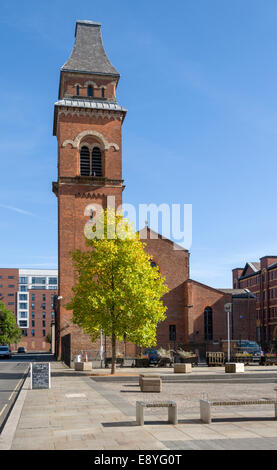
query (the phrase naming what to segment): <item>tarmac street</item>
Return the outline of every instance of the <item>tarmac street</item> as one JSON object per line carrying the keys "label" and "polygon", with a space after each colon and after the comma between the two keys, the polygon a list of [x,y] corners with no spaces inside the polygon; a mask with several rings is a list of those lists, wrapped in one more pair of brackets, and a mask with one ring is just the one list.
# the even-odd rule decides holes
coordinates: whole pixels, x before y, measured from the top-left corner
{"label": "tarmac street", "polygon": [[10,359],[1,359],[0,362],[0,432],[7,417],[17,397],[25,377],[29,369],[30,362],[36,362],[53,361],[54,359],[53,355],[49,354],[32,353],[22,354],[14,353]]}
{"label": "tarmac street", "polygon": [[29,363],[23,362],[15,362],[12,360],[1,360],[0,363],[0,431],[2,428],[5,420],[16,398],[22,384],[24,376],[27,372],[29,367]]}
{"label": "tarmac street", "polygon": [[[177,382],[163,381],[162,393],[141,393],[136,374],[143,371],[133,369],[119,370],[116,377],[96,375],[92,376],[87,373],[77,372],[68,368],[60,362],[53,362],[51,366],[52,374],[51,389],[30,390],[27,378],[22,390],[23,397],[18,399],[21,407],[18,412],[16,403],[0,437],[0,448],[16,450],[161,450],[258,450],[277,450],[277,422],[274,411],[274,405],[227,407],[223,406],[214,410],[211,424],[205,424],[200,421],[199,398],[217,399],[276,398],[277,366],[268,369],[256,367],[247,368],[246,381],[241,374],[241,380],[231,383],[230,374],[224,374],[224,368],[196,368],[190,375],[191,379],[181,381],[179,376]],[[176,401],[178,410],[178,423],[174,425],[167,423],[167,410],[163,408],[148,408],[145,413],[145,426],[138,426],[136,422],[136,401],[167,400]],[[172,369],[161,369],[154,371],[172,377]],[[5,433],[6,427],[11,429],[10,420],[15,424],[8,437]],[[97,370],[92,371],[96,374],[107,374],[107,370]],[[255,379],[257,374],[266,379],[263,383]],[[215,377],[222,378],[222,381],[214,380]],[[207,379],[201,382],[201,377]],[[224,382],[226,375],[229,379]],[[248,379],[252,374],[253,380]]]}

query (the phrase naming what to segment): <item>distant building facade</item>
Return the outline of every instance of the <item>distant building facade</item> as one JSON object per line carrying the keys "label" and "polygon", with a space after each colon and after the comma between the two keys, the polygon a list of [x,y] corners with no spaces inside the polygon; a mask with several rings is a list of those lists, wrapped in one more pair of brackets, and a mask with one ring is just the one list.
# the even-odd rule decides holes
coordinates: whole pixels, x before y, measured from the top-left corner
{"label": "distant building facade", "polygon": [[54,302],[58,286],[58,270],[30,269],[20,269],[0,268],[0,297],[8,309],[14,313],[18,325],[22,331],[22,340],[17,345],[13,345],[13,350],[20,346],[24,346],[27,350],[40,351],[49,351],[50,345],[47,341],[51,332],[51,325],[55,320]]}
{"label": "distant building facade", "polygon": [[259,262],[247,262],[243,268],[237,268],[233,269],[233,288],[248,288],[256,297],[256,327],[258,340],[264,348],[268,347],[273,341],[277,342],[277,256],[263,256]]}

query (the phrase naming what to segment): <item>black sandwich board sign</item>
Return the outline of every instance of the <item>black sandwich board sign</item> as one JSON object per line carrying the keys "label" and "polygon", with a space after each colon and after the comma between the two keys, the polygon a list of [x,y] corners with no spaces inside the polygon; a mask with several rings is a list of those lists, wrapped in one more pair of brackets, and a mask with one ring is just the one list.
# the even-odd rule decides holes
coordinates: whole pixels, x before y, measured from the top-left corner
{"label": "black sandwich board sign", "polygon": [[51,388],[51,376],[50,363],[44,362],[41,363],[31,363],[30,373],[31,377],[31,389],[47,389]]}

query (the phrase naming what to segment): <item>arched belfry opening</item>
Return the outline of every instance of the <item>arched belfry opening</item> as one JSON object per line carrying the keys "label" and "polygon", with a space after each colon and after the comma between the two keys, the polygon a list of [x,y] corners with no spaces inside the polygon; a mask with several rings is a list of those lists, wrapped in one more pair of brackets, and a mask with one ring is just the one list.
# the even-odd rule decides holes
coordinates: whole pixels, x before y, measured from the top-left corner
{"label": "arched belfry opening", "polygon": [[102,158],[103,160],[102,151],[100,146],[93,146],[81,145],[80,152],[80,176],[88,176],[103,177],[103,163]]}

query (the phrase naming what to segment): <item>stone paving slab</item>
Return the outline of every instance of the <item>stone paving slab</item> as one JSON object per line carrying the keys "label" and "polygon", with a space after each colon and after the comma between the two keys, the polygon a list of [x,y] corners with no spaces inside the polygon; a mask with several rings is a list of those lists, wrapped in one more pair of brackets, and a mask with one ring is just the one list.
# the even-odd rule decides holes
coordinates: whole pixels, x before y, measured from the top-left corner
{"label": "stone paving slab", "polygon": [[[85,375],[73,375],[60,363],[51,363],[52,370],[60,373],[52,376],[52,388],[48,390],[27,390],[26,396],[14,436],[11,448],[19,450],[43,449],[50,450],[75,450],[79,449],[92,450],[167,450],[190,449],[194,450],[217,449],[277,449],[277,422],[273,417],[273,411],[266,407],[240,407],[239,412],[231,407],[215,413],[213,421],[209,426],[200,422],[199,399],[205,394],[214,399],[248,397],[276,396],[274,383],[258,384],[253,385],[241,384],[165,383],[161,394],[141,393],[138,387],[127,387],[128,383],[100,383]],[[135,420],[135,400],[151,401],[155,400],[172,399],[178,403],[178,425],[167,425],[167,411],[162,409],[149,409],[145,414],[145,426],[137,426]]]}

